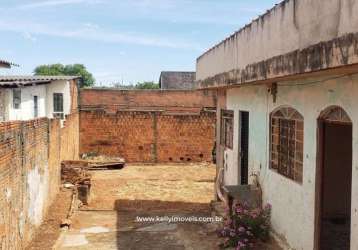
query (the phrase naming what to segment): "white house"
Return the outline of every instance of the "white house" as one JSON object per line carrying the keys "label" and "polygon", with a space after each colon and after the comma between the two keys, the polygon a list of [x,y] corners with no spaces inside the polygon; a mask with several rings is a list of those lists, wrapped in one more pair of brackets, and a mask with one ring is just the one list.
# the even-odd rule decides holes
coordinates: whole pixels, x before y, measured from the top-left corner
{"label": "white house", "polygon": [[18,66],[18,65],[8,61],[0,59],[0,68],[8,68],[8,69],[12,67],[13,66]]}
{"label": "white house", "polygon": [[[231,196],[245,190],[250,190],[246,185],[257,186],[262,190],[262,202],[272,204],[272,226],[274,233],[287,248],[299,250],[325,249],[358,250],[358,14],[358,1],[344,0],[338,1],[316,0],[285,0],[261,16],[206,52],[197,59],[196,81],[201,89],[218,89],[217,132],[217,157],[218,181],[225,187],[218,187],[218,197],[223,190]],[[235,198],[242,199],[245,194]]]}
{"label": "white house", "polygon": [[77,80],[80,78],[76,76],[0,76],[0,121],[27,120],[41,117],[56,118],[64,119],[66,115],[77,108],[77,101],[78,95]]}

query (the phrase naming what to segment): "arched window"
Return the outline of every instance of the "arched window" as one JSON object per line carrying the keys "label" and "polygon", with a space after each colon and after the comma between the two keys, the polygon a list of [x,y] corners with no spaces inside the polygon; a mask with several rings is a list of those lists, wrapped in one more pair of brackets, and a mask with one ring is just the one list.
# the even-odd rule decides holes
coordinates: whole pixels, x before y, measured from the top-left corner
{"label": "arched window", "polygon": [[303,156],[304,120],[302,115],[294,109],[289,107],[283,107],[271,113],[270,120],[270,130],[271,134],[270,141],[270,168],[287,177],[297,182],[302,183],[303,169]]}
{"label": "arched window", "polygon": [[331,106],[322,111],[319,117],[320,120],[323,120],[327,122],[331,122],[344,123],[351,124],[352,122],[349,116],[346,112],[345,110],[338,106]]}

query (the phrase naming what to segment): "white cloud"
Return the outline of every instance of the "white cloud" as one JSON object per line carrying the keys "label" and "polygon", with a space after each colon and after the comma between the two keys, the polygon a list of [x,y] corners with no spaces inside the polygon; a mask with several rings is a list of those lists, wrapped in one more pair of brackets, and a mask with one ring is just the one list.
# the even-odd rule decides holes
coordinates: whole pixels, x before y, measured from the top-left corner
{"label": "white cloud", "polygon": [[23,35],[24,39],[28,40],[32,42],[36,42],[37,40],[37,38],[30,33],[28,32],[24,32]]}
{"label": "white cloud", "polygon": [[94,28],[84,27],[75,29],[71,28],[57,27],[53,24],[43,24],[30,22],[12,21],[6,21],[0,20],[0,30],[14,32],[24,34],[31,34],[31,36],[38,35],[44,35],[56,37],[78,39],[110,43],[122,43],[158,47],[162,47],[180,49],[202,50],[201,46],[195,43],[184,41],[179,41],[178,39],[172,40],[165,37],[158,37],[140,34],[130,34],[104,30],[100,30],[99,28]]}
{"label": "white cloud", "polygon": [[101,27],[97,24],[93,23],[85,23],[82,25],[86,28],[90,29],[91,30],[95,30],[100,28]]}
{"label": "white cloud", "polygon": [[180,1],[166,0],[137,0],[133,1],[128,1],[128,5],[129,4],[135,7],[146,9],[154,9],[152,8],[159,9],[166,9],[166,10],[175,8],[179,5],[177,4],[182,4],[186,1],[182,0],[179,2]]}
{"label": "white cloud", "polygon": [[262,9],[250,4],[240,4],[234,1],[233,2],[227,1],[216,1],[206,0],[202,1],[196,0],[137,0],[121,0],[121,3],[132,8],[134,12],[138,12],[140,14],[128,16],[128,18],[137,18],[139,16],[157,20],[165,20],[175,24],[183,23],[184,24],[190,23],[191,24],[209,24],[232,25],[240,25],[240,17],[245,16],[257,16],[262,13]]}
{"label": "white cloud", "polygon": [[97,4],[105,2],[102,0],[43,0],[45,1],[41,1],[25,4],[17,6],[19,7],[17,8],[26,9],[40,8],[47,7],[51,7],[64,5],[83,4]]}

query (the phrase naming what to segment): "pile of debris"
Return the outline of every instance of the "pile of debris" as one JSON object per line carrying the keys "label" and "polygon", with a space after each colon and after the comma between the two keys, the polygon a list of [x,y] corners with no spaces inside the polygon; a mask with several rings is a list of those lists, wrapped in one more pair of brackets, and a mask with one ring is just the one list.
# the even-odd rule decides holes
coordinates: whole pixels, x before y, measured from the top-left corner
{"label": "pile of debris", "polygon": [[87,168],[89,170],[96,170],[115,169],[120,169],[124,167],[125,165],[125,161],[123,158],[117,157],[113,157],[103,156],[101,155],[99,156],[91,154],[82,154],[82,159],[88,163]]}
{"label": "pile of debris", "polygon": [[79,200],[86,205],[89,203],[90,196],[91,180],[91,176],[87,170],[87,162],[83,161],[63,161],[61,164],[61,180],[63,185],[67,188],[73,188],[77,195]]}
{"label": "pile of debris", "polygon": [[61,180],[63,184],[69,184],[76,185],[82,183],[86,181],[90,181],[91,176],[90,175],[87,171],[88,165],[88,163],[84,161],[63,161],[61,164]]}
{"label": "pile of debris", "polygon": [[61,180],[64,187],[68,188],[72,188],[77,192],[78,198],[84,205],[88,205],[90,200],[91,180],[91,174],[88,172],[91,170],[99,170],[116,169],[120,169],[124,167],[125,163],[124,159],[120,158],[116,158],[103,156],[83,156],[82,160],[72,161],[63,161],[61,164]]}

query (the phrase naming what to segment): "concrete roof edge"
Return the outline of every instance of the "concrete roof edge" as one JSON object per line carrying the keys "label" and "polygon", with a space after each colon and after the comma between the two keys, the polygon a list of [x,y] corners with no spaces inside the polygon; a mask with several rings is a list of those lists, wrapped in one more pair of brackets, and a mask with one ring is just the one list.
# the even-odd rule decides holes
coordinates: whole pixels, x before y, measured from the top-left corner
{"label": "concrete roof edge", "polygon": [[198,57],[197,57],[196,61],[198,61],[207,54],[224,43],[237,35],[241,33],[249,27],[254,23],[264,19],[264,18],[270,14],[278,8],[279,8],[291,1],[296,1],[294,0],[284,0],[279,3],[274,5],[271,9],[267,10],[266,12],[255,19],[254,19],[249,23],[243,26],[232,34],[228,36],[224,39],[217,43],[213,46],[208,49],[202,54]]}

